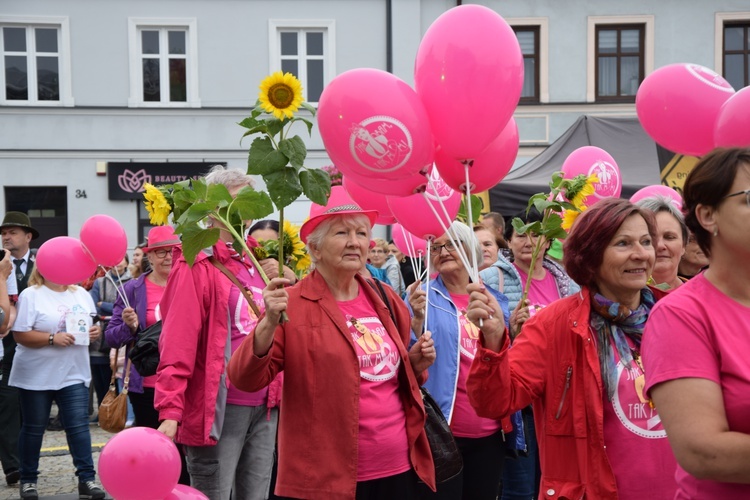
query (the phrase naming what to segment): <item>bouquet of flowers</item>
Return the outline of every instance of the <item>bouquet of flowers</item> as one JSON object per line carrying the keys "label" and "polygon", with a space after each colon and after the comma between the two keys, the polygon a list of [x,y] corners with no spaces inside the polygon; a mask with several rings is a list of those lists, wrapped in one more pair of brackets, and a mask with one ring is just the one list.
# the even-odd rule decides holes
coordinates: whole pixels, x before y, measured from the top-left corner
{"label": "bouquet of flowers", "polygon": [[[305,245],[301,240],[299,236],[299,228],[285,220],[283,230],[284,234],[283,243],[284,247],[281,253],[284,257],[285,264],[292,269],[297,277],[300,278],[307,274],[312,261],[305,249]],[[261,240],[257,243],[260,245],[252,249],[255,256],[258,260],[269,258],[279,259],[279,240],[271,239],[267,240]]]}

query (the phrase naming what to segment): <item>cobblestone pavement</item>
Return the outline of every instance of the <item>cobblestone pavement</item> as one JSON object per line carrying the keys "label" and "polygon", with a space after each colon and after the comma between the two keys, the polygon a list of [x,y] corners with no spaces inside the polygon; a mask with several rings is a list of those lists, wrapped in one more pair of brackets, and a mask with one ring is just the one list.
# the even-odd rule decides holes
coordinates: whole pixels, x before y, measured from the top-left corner
{"label": "cobblestone pavement", "polygon": [[[45,431],[39,467],[38,491],[41,499],[74,500],[78,499],[77,480],[72,460],[68,450],[64,431],[49,431]],[[94,464],[97,468],[100,450],[112,435],[100,429],[95,423],[90,426]],[[19,491],[18,484],[10,487],[0,478],[0,500],[19,499]],[[101,484],[97,475],[97,482]]]}

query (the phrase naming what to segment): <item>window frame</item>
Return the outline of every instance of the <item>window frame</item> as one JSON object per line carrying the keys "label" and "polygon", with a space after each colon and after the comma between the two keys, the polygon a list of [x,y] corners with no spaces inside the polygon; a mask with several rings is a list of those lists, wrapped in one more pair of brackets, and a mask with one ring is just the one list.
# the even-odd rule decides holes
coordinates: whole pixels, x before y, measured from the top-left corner
{"label": "window frame", "polygon": [[0,68],[0,106],[57,107],[71,107],[75,105],[72,93],[70,29],[68,16],[14,16],[0,15],[0,27],[18,27],[26,29],[28,39],[28,30],[32,28],[55,28],[58,33],[58,66],[59,100],[53,101],[42,101],[38,100],[36,72],[31,70],[36,67],[36,61],[30,61],[27,66],[28,70],[29,97],[31,97],[31,92],[33,82],[34,95],[33,99],[21,100],[7,100],[5,89],[5,75],[4,50],[1,55]]}
{"label": "window frame", "polygon": [[[128,99],[128,107],[135,108],[197,108],[201,107],[198,72],[198,45],[197,22],[196,18],[128,18],[128,33],[130,84],[130,95]],[[176,30],[184,30],[186,38],[186,51],[185,55],[187,92],[185,101],[164,101],[164,94],[159,102],[143,101],[143,81],[141,33],[144,30],[158,31],[161,40],[163,31]],[[169,61],[169,52],[162,53],[160,45],[159,61]],[[162,94],[169,91],[169,84],[165,85],[161,82]],[[159,70],[163,74],[165,69]]]}
{"label": "window frame", "polygon": [[549,20],[545,17],[535,17],[533,18],[507,18],[506,20],[513,29],[517,28],[522,29],[538,29],[537,48],[538,60],[537,58],[536,79],[537,93],[538,95],[536,99],[524,98],[520,98],[519,105],[550,103],[549,90]]}
{"label": "window frame", "polygon": [[[750,12],[739,12],[737,13],[716,13],[715,33],[716,37],[715,44],[715,60],[716,72],[726,78],[724,70],[725,68],[725,58],[727,54],[724,45],[724,36],[726,27],[735,27],[740,26],[749,31],[744,40],[746,47],[744,51],[733,51],[732,54],[746,54],[744,84],[740,89],[750,85],[750,41],[746,38],[750,37]],[[739,88],[734,89],[739,91]]]}
{"label": "window frame", "polygon": [[654,15],[635,15],[633,16],[588,16],[587,21],[587,85],[586,102],[611,103],[635,103],[635,96],[616,97],[608,96],[597,98],[598,88],[598,61],[597,56],[596,33],[598,27],[628,25],[642,25],[643,29],[642,55],[643,80],[654,70],[655,51],[654,44]]}
{"label": "window frame", "polygon": [[[621,85],[621,59],[624,57],[631,57],[637,53],[633,52],[621,52],[621,40],[623,31],[627,31],[638,30],[639,34],[639,52],[638,50],[640,85],[645,77],[644,63],[645,55],[645,25],[641,24],[611,24],[601,25],[595,26],[595,89],[597,102],[634,102],[636,95],[621,95],[622,90]],[[598,94],[600,80],[599,63],[601,57],[608,57],[616,59],[617,63],[616,68],[617,95],[611,95],[601,96]],[[599,51],[599,36],[601,31],[617,31],[617,47],[614,53],[603,53]]]}
{"label": "window frame", "polygon": [[[336,74],[335,62],[336,58],[336,45],[335,20],[329,19],[293,20],[277,19],[269,19],[269,74],[281,70],[281,32],[296,32],[302,34],[311,31],[323,31],[323,76],[322,89],[330,82]],[[304,94],[304,90],[307,86],[306,65],[299,64],[299,77],[302,84],[304,99],[313,106],[317,107],[318,101],[308,101],[308,96]],[[303,61],[307,56],[306,52],[304,55],[298,53],[298,61]]]}

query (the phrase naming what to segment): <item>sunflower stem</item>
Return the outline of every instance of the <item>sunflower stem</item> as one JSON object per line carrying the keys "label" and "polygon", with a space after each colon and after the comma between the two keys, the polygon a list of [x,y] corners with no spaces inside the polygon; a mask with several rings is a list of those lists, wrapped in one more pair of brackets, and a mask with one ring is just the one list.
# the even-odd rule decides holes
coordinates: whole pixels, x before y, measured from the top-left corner
{"label": "sunflower stem", "polygon": [[279,214],[279,222],[278,251],[279,277],[283,277],[283,268],[285,260],[284,255],[284,238],[285,234],[284,227],[284,209],[280,207]]}

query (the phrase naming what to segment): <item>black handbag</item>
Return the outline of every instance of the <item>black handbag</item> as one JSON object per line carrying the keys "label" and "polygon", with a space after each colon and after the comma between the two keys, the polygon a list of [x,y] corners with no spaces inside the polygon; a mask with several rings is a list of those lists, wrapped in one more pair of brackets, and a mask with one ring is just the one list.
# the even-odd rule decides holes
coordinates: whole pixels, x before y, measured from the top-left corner
{"label": "black handbag", "polygon": [[[435,477],[438,484],[445,482],[460,474],[463,468],[462,456],[449,425],[438,404],[426,388],[421,386],[421,394],[426,414],[425,430],[429,443],[435,469]],[[387,307],[394,324],[398,326],[385,291],[378,280],[373,280],[374,284],[370,282],[371,286],[376,290]]]}
{"label": "black handbag", "polygon": [[129,351],[128,356],[136,370],[143,377],[154,375],[156,374],[160,358],[158,345],[162,327],[162,322],[161,320],[138,333],[133,346]]}

